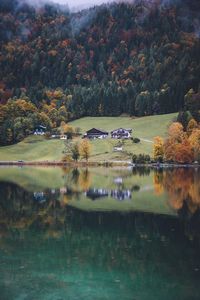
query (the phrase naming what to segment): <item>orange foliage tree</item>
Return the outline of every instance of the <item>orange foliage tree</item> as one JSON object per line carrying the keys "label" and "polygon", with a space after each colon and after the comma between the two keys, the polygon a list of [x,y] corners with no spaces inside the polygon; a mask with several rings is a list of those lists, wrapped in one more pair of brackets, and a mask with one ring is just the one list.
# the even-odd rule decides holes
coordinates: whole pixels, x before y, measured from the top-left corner
{"label": "orange foliage tree", "polygon": [[191,135],[193,130],[197,128],[198,128],[198,126],[197,122],[193,119],[191,119],[188,124],[187,129],[188,136],[190,136]]}
{"label": "orange foliage tree", "polygon": [[175,147],[175,161],[179,163],[192,163],[194,159],[194,155],[192,149],[192,148],[188,140],[186,139],[184,139],[182,143],[177,144]]}
{"label": "orange foliage tree", "polygon": [[168,130],[168,134],[169,138],[172,138],[176,143],[181,142],[184,135],[183,127],[181,123],[177,122],[173,122],[175,123],[172,123]]}
{"label": "orange foliage tree", "polygon": [[187,133],[183,131],[183,127],[180,123],[176,122],[169,127],[168,133],[168,137],[165,142],[164,145],[164,151],[165,157],[167,161],[173,161],[179,163],[190,163],[194,160],[194,156],[192,147],[189,140],[188,139]]}

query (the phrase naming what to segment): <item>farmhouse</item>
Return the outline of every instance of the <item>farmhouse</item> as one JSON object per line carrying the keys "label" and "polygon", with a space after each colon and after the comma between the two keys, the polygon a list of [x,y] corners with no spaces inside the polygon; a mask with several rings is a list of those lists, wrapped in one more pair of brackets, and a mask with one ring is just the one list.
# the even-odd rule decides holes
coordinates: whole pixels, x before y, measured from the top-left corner
{"label": "farmhouse", "polygon": [[132,129],[129,129],[120,128],[116,129],[112,131],[111,132],[111,138],[118,139],[129,139],[131,137]]}
{"label": "farmhouse", "polygon": [[89,130],[84,134],[83,138],[95,139],[96,138],[103,139],[108,137],[109,133],[106,131],[94,128],[93,128]]}

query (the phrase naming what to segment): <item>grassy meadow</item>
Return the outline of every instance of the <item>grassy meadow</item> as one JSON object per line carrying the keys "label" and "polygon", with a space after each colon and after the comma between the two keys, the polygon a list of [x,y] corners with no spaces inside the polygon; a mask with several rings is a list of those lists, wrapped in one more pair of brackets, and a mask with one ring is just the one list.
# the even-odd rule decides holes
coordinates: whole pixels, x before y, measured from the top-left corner
{"label": "grassy meadow", "polygon": [[153,144],[153,138],[158,135],[164,137],[166,136],[167,129],[169,125],[176,117],[178,113],[174,113],[170,114],[160,115],[154,116],[150,116],[138,118],[122,117],[87,117],[76,120],[70,123],[72,126],[81,128],[81,133],[85,133],[89,129],[93,128],[93,127],[105,130],[109,132],[113,130],[121,127],[126,128],[133,128],[132,136],[136,137],[141,139],[141,143],[135,144],[130,140],[124,140],[123,151],[121,152],[113,152],[113,147],[116,146],[119,140],[115,140],[110,138],[102,140],[95,140],[91,141],[92,147],[92,153],[91,160],[96,161],[113,160],[118,161],[125,160],[129,160],[132,154],[138,154],[143,153],[152,156]]}
{"label": "grassy meadow", "polygon": [[[113,152],[113,148],[120,141],[109,138],[104,140],[95,140],[91,141],[92,147],[92,151],[90,161],[110,161],[108,160],[117,161],[130,160],[132,154],[138,154],[142,153],[152,155],[153,138],[158,135],[165,137],[168,126],[176,116],[177,113],[163,115],[142,117],[141,118],[119,117],[87,117],[76,120],[70,123],[74,127],[80,127],[82,135],[85,131],[94,127],[106,130],[110,132],[112,130],[121,127],[128,128],[132,128],[133,130],[132,136],[141,139],[140,143],[135,144],[130,140],[125,140],[123,143],[123,152]],[[0,147],[0,161],[15,161],[19,160],[30,161],[57,161],[62,159],[65,146],[63,140],[55,140],[45,139],[44,137],[30,136],[23,141],[15,145]]]}
{"label": "grassy meadow", "polygon": [[51,161],[56,160],[60,160],[63,156],[62,152],[64,149],[64,142],[61,140],[48,140],[43,137],[35,136],[29,136],[29,137],[25,139],[21,142],[17,144],[9,146],[0,147],[0,160],[3,161],[15,161],[19,160],[30,161],[44,161],[48,160]]}

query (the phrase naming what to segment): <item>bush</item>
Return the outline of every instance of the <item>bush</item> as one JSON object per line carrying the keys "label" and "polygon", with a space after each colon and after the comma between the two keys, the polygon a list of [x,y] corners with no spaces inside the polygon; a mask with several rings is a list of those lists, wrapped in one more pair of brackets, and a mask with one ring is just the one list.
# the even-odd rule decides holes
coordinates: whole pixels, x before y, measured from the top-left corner
{"label": "bush", "polygon": [[149,163],[151,160],[150,156],[148,155],[143,154],[135,155],[135,153],[132,157],[132,162],[138,164],[142,164]]}
{"label": "bush", "polygon": [[67,154],[62,157],[62,161],[63,163],[67,163],[72,162],[72,158],[71,155]]}
{"label": "bush", "polygon": [[139,143],[140,141],[140,139],[138,138],[132,138],[133,143]]}
{"label": "bush", "polygon": [[136,192],[140,190],[140,186],[136,185],[134,185],[131,190]]}

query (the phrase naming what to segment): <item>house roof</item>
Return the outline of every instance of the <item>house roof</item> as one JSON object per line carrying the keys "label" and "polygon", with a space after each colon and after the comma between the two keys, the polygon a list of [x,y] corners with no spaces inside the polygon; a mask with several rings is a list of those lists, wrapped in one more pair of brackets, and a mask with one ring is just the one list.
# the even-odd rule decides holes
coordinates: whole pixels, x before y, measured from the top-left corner
{"label": "house roof", "polygon": [[85,132],[88,134],[89,133],[96,132],[97,133],[108,134],[108,132],[104,130],[96,128],[93,128]]}

